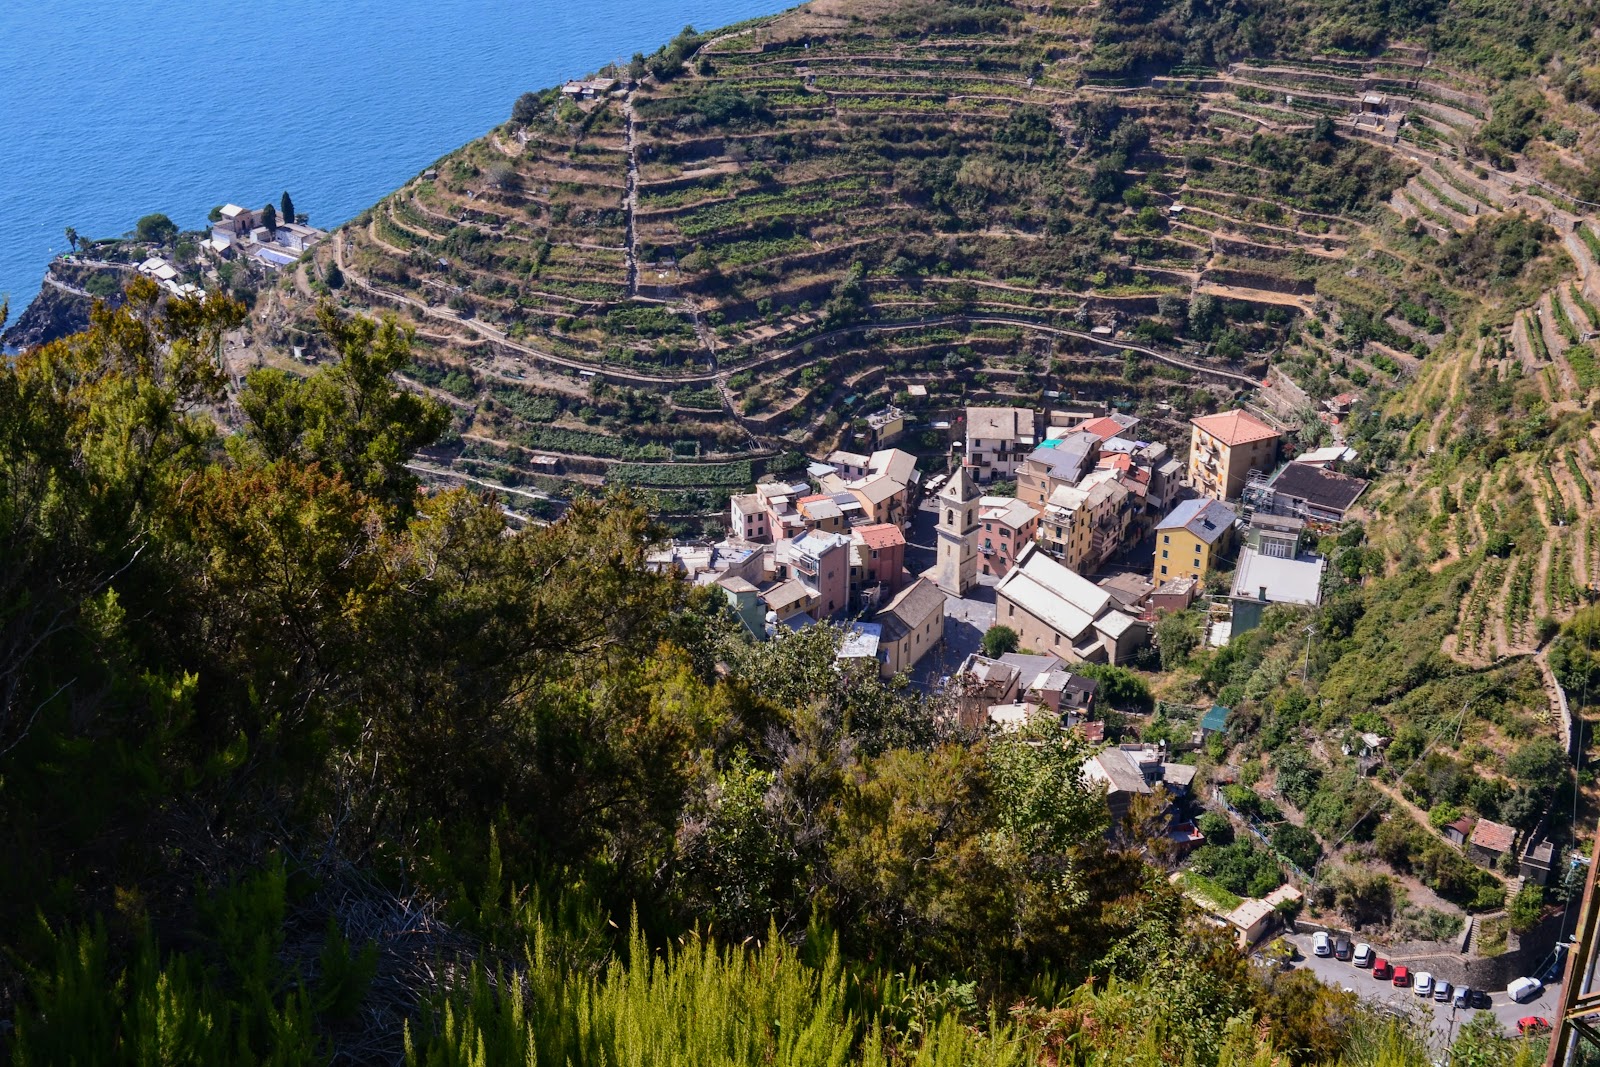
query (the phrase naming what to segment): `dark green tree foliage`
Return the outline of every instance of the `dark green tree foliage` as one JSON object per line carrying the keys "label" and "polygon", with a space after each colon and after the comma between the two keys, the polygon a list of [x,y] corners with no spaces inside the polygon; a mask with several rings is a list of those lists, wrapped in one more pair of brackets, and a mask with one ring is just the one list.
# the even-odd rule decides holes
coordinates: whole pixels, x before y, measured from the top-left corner
{"label": "dark green tree foliage", "polygon": [[291,461],[301,465],[313,463],[404,513],[414,497],[417,482],[404,466],[416,450],[433,442],[448,424],[448,412],[435,402],[393,389],[390,376],[410,363],[409,338],[392,319],[381,324],[365,318],[345,319],[325,306],[317,314],[326,339],[341,359],[324,373],[303,380],[269,368],[251,373],[238,403],[249,421],[249,435],[238,444],[268,463]]}
{"label": "dark green tree foliage", "polygon": [[141,217],[136,224],[135,234],[139,240],[154,244],[165,244],[174,239],[178,232],[178,228],[166,214],[157,213]]}
{"label": "dark green tree foliage", "polygon": [[1017,651],[1018,643],[1018,636],[1012,628],[1002,625],[990,626],[983,636],[982,643],[984,655],[994,658]]}
{"label": "dark green tree foliage", "polygon": [[1507,168],[1514,165],[1514,158],[1536,133],[1539,121],[1547,103],[1538,87],[1528,84],[1506,86],[1493,100],[1491,117],[1474,133],[1471,145],[1496,167]]}
{"label": "dark green tree foliage", "polygon": [[511,113],[511,122],[520,126],[526,126],[536,121],[544,105],[543,95],[536,92],[525,92],[518,97],[514,103]]}
{"label": "dark green tree foliage", "polygon": [[270,234],[276,234],[278,223],[277,209],[273,205],[269,203],[262,209],[261,220],[262,226],[266,228]]}
{"label": "dark green tree foliage", "polygon": [[686,26],[670,42],[643,62],[644,69],[658,81],[665,82],[682,74],[685,62],[698,49],[705,39],[703,35],[697,33],[692,26]]}
{"label": "dark green tree foliage", "polygon": [[1520,276],[1528,263],[1537,257],[1554,234],[1545,223],[1518,212],[1498,215],[1451,238],[1445,248],[1446,261],[1456,276],[1484,287],[1513,280]]}
{"label": "dark green tree foliage", "polygon": [[[393,324],[320,314],[333,362],[304,380],[258,371],[239,394],[243,432],[223,440],[205,413],[222,402],[216,347],[243,314],[235,303],[170,301],[159,314],[155,285],[140,279],[119,311],[98,310],[90,332],[30,352],[0,372],[0,845],[12,856],[0,928],[39,973],[27,992],[31,1062],[56,1059],[57,1039],[100,1050],[138,1024],[139,999],[166,982],[186,1012],[233,1011],[226,1041],[260,1051],[279,1029],[314,1041],[360,1000],[371,956],[329,932],[321,879],[303,860],[278,867],[273,855],[324,856],[325,870],[397,870],[461,907],[461,923],[491,940],[531,936],[514,888],[545,878],[588,886],[613,916],[635,905],[661,935],[709,918],[732,937],[801,929],[817,907],[839,924],[852,957],[981,974],[993,989],[1021,988],[1045,961],[1073,960],[1074,981],[1141,917],[1146,868],[1103,838],[1103,802],[1076,777],[1085,751],[1057,733],[1047,742],[950,743],[927,702],[903,684],[838,670],[838,632],[824,627],[758,646],[743,640],[716,600],[644,566],[661,532],[631,500],[576,500],[560,523],[513,536],[492,502],[460,491],[419,495],[404,463],[445,426],[438,406],[396,389],[390,375],[412,361],[406,334]],[[289,961],[321,957],[318,983],[300,984]],[[186,958],[164,951],[172,930],[194,931]],[[487,864],[481,846],[491,822],[499,829]],[[458,887],[485,882],[497,888],[476,899]],[[116,916],[103,939],[87,919]]]}
{"label": "dark green tree foliage", "polygon": [[295,206],[289,193],[286,189],[281,196],[279,211],[280,217],[284,223],[295,223],[298,217],[295,211]]}

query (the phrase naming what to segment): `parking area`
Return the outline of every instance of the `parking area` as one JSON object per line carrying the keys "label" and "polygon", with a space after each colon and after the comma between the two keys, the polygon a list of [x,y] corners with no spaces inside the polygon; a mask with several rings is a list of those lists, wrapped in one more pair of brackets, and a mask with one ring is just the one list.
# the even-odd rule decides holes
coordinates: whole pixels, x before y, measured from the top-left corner
{"label": "parking area", "polygon": [[[1436,1048],[1442,1050],[1450,1045],[1459,1029],[1477,1012],[1471,1009],[1456,1009],[1452,1003],[1439,1003],[1431,998],[1425,999],[1417,995],[1414,988],[1395,988],[1390,981],[1374,979],[1372,969],[1357,969],[1352,963],[1313,955],[1311,934],[1292,934],[1285,937],[1300,952],[1292,967],[1308,970],[1328,985],[1354,992],[1365,1000],[1429,1028]],[[1510,1000],[1503,989],[1488,990],[1492,1005],[1485,1010],[1493,1014],[1509,1034],[1516,1034],[1516,1020],[1530,1015],[1554,1020],[1558,1012],[1559,984],[1548,984],[1534,1000],[1519,1004]]]}

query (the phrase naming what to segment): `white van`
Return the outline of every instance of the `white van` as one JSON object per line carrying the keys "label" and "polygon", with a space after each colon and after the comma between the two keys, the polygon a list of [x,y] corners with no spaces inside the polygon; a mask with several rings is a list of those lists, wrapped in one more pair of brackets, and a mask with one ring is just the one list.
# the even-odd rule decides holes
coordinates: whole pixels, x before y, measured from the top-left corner
{"label": "white van", "polygon": [[1414,986],[1415,994],[1422,997],[1431,997],[1433,992],[1433,976],[1428,972],[1418,972],[1415,977]]}
{"label": "white van", "polygon": [[1522,1003],[1535,998],[1543,989],[1542,983],[1532,977],[1519,977],[1509,984],[1506,991],[1507,995],[1513,1002]]}

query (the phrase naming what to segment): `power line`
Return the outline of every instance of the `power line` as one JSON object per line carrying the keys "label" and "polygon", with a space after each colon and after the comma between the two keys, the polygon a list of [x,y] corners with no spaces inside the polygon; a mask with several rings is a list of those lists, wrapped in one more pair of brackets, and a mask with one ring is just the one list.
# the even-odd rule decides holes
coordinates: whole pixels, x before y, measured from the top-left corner
{"label": "power line", "polygon": [[[1380,805],[1391,798],[1379,791],[1379,799],[1356,819],[1329,849],[1327,854],[1318,861],[1312,872],[1311,883],[1315,885],[1321,866],[1354,831]],[[1401,780],[1423,760],[1442,736],[1442,732],[1428,743],[1402,774],[1397,777]],[[1474,698],[1469,698],[1464,704],[1457,718],[1456,727],[1458,731]]]}

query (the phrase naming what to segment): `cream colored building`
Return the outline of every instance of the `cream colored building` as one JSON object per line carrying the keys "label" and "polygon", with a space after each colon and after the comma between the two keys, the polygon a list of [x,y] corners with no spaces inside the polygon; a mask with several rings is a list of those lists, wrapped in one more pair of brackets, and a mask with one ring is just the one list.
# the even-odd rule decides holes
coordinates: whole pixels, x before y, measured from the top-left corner
{"label": "cream colored building", "polygon": [[888,678],[910,669],[943,641],[946,594],[927,578],[919,578],[904,589],[871,620],[882,627],[878,650],[882,676]]}
{"label": "cream colored building", "polygon": [[1027,408],[991,407],[968,407],[966,411],[966,432],[964,464],[978,481],[987,483],[996,479],[1012,480],[1020,464],[1033,450],[1037,443],[1034,412]]}
{"label": "cream colored building", "polygon": [[1052,654],[1067,662],[1119,662],[1130,657],[1148,638],[1147,626],[1137,618],[1118,609],[1110,593],[1046,555],[1037,545],[1029,546],[996,588],[996,624],[1010,627],[1018,634],[1020,650]]}
{"label": "cream colored building", "polygon": [[1062,486],[1053,491],[1041,517],[1038,529],[1038,543],[1048,555],[1075,571],[1091,573],[1119,549],[1130,527],[1135,509],[1129,491],[1119,480],[1117,470],[1097,470],[1076,486]]}
{"label": "cream colored building", "polygon": [[1260,419],[1241,409],[1191,419],[1192,429],[1187,481],[1201,495],[1220,500],[1233,500],[1240,497],[1250,471],[1269,472],[1275,464],[1280,432]]}
{"label": "cream colored building", "polygon": [[977,546],[981,495],[966,468],[962,467],[955,472],[936,498],[938,512],[936,565],[932,573],[935,584],[948,595],[960,597],[977,584]]}

